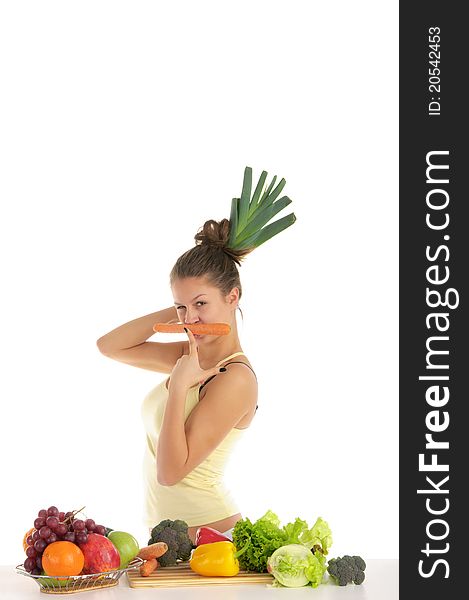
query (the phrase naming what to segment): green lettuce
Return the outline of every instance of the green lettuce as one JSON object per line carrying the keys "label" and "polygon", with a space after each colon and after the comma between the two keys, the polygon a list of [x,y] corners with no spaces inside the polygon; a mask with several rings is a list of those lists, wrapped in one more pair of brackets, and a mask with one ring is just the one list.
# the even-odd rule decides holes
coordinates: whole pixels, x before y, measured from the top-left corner
{"label": "green lettuce", "polygon": [[320,517],[319,516],[311,529],[306,528],[300,533],[298,541],[300,543],[311,549],[319,549],[326,556],[332,544],[332,533],[327,522]]}
{"label": "green lettuce", "polygon": [[297,517],[294,522],[286,524],[283,529],[286,534],[288,543],[291,544],[300,543],[300,540],[309,529],[307,522]]}
{"label": "green lettuce", "polygon": [[300,544],[309,550],[312,555],[317,552],[326,555],[332,543],[331,531],[326,521],[319,517],[311,529],[308,523],[300,518],[282,527],[278,516],[269,509],[263,516],[253,523],[247,518],[242,519],[237,522],[233,531],[233,542],[238,549],[244,548],[249,541],[247,549],[238,559],[242,570],[260,572],[267,572],[267,559],[280,547],[292,544]]}
{"label": "green lettuce", "polygon": [[268,511],[265,515],[253,523],[247,517],[236,522],[232,535],[233,542],[237,549],[244,548],[247,542],[250,542],[245,552],[238,558],[241,570],[260,572],[266,572],[267,568],[267,558],[278,548],[287,543],[285,533],[279,526],[280,522],[278,518],[272,511]]}
{"label": "green lettuce", "polygon": [[268,572],[272,574],[280,586],[291,587],[300,587],[309,585],[316,588],[321,582],[326,570],[325,557],[321,552],[317,551],[313,554],[306,546],[299,544],[288,544],[279,548],[268,558],[267,565]]}

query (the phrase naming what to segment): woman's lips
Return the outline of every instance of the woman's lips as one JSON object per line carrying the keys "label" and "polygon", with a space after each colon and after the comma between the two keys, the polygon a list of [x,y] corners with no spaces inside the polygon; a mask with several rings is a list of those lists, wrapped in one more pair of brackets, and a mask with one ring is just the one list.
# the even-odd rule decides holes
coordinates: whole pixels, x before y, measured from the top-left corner
{"label": "woman's lips", "polygon": [[200,334],[193,333],[194,338],[197,339],[201,339],[199,338],[204,337]]}

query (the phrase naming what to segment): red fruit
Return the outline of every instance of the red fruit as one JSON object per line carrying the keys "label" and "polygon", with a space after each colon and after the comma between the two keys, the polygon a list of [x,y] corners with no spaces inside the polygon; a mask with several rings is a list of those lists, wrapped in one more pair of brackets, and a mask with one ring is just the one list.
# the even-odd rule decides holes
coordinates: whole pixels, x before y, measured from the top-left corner
{"label": "red fruit", "polygon": [[205,544],[221,541],[232,541],[231,539],[224,535],[219,531],[213,528],[209,527],[199,527],[196,532],[195,544],[198,546]]}
{"label": "red fruit", "polygon": [[89,518],[90,519],[86,519],[85,524],[86,527],[89,532],[93,532],[95,528],[96,524],[94,520]]}
{"label": "red fruit", "polygon": [[117,549],[109,539],[101,535],[94,533],[88,533],[88,541],[79,545],[84,555],[84,561],[83,574],[100,573],[118,569],[120,565],[120,556]]}
{"label": "red fruit", "polygon": [[106,529],[103,525],[97,525],[95,524],[94,532],[96,533],[104,536],[105,535]]}

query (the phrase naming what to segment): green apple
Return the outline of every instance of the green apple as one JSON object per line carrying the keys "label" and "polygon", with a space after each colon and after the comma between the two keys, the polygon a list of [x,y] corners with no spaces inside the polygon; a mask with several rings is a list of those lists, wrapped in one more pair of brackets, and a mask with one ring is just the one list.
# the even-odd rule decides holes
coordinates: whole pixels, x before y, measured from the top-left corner
{"label": "green apple", "polygon": [[139,551],[139,545],[136,539],[131,534],[126,532],[113,530],[108,534],[108,538],[118,550],[120,558],[120,564],[119,568],[125,568],[131,560],[135,558]]}
{"label": "green apple", "polygon": [[71,585],[73,581],[72,578],[66,577],[61,578],[55,577],[50,577],[46,576],[45,572],[43,569],[41,572],[41,576],[38,580],[48,589],[58,587],[64,587],[68,585]]}

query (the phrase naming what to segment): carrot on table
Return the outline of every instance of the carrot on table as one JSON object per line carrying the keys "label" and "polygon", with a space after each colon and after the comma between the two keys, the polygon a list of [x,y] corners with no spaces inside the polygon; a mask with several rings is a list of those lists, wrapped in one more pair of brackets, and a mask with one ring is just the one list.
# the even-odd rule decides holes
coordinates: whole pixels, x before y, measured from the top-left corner
{"label": "carrot on table", "polygon": [[196,323],[192,324],[176,323],[158,323],[154,324],[153,329],[155,332],[168,333],[184,333],[184,327],[190,329],[193,334],[208,335],[226,335],[230,333],[231,327],[228,323],[219,322],[215,323]]}
{"label": "carrot on table", "polygon": [[167,544],[164,542],[157,542],[150,545],[140,549],[137,555],[140,558],[145,559],[143,560],[155,559],[160,557],[167,552],[168,548]]}
{"label": "carrot on table", "polygon": [[156,558],[151,558],[153,559],[146,560],[140,567],[140,575],[144,577],[148,576],[156,570],[158,566],[158,562]]}

